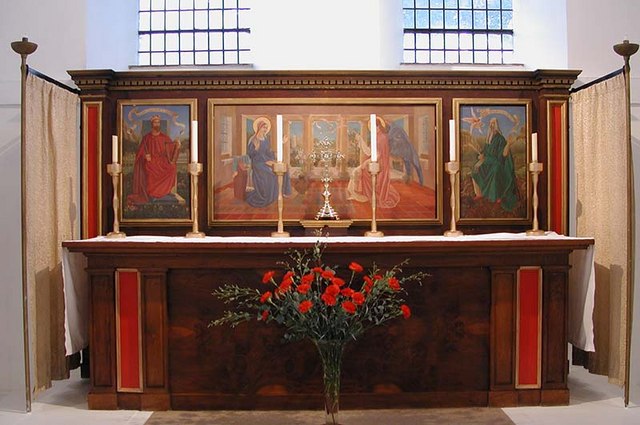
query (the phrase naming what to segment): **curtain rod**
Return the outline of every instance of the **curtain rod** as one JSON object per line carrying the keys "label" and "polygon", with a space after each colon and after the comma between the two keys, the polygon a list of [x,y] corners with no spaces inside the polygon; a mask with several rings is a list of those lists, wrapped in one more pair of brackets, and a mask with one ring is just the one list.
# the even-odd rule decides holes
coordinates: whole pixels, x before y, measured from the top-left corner
{"label": "curtain rod", "polygon": [[54,79],[42,73],[31,67],[27,66],[27,73],[28,73],[43,79],[51,83],[72,93],[76,94],[80,94],[80,90],[70,87],[61,82]]}
{"label": "curtain rod", "polygon": [[572,89],[571,88],[570,93],[574,93],[587,88],[604,81],[608,79],[612,78],[624,72],[624,68],[620,68],[620,69],[614,71],[587,83],[577,88]]}

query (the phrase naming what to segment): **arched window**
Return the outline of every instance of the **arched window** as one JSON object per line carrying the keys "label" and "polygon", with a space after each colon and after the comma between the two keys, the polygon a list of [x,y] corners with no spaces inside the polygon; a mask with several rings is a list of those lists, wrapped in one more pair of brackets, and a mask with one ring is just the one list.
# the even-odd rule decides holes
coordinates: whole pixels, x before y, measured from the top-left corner
{"label": "arched window", "polygon": [[246,64],[250,63],[250,53],[249,40],[250,30],[248,21],[249,7],[249,0],[139,0],[139,38],[138,57],[139,65],[145,66]]}
{"label": "arched window", "polygon": [[404,29],[403,54],[403,62],[409,64],[440,64],[445,63],[458,64],[512,64],[513,50],[513,9],[512,0],[403,0]]}

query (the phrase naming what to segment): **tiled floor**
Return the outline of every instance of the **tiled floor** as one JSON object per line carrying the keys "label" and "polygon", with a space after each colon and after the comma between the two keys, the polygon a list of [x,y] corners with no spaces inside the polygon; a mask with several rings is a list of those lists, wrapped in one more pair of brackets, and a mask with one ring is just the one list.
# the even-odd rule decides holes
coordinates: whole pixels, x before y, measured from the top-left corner
{"label": "tiled floor", "polygon": [[[580,367],[572,367],[569,382],[571,393],[571,401],[569,406],[555,407],[529,407],[503,409],[517,425],[636,425],[640,423],[640,407],[632,404],[627,409],[623,406],[622,389],[607,383],[606,378],[589,374]],[[88,388],[88,381],[79,379],[75,373],[70,380],[56,382],[53,388],[42,393],[33,404],[31,413],[18,413],[0,412],[0,425],[113,425],[118,424],[143,425],[150,415],[150,412],[129,411],[87,411],[86,395]]]}

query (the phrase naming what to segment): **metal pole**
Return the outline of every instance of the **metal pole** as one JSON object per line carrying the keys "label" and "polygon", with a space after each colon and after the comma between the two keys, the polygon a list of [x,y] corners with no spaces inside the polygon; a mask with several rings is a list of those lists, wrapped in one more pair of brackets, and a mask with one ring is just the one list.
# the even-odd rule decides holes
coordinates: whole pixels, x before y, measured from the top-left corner
{"label": "metal pole", "polygon": [[22,242],[22,291],[24,354],[25,370],[26,411],[31,412],[31,392],[30,369],[29,333],[28,308],[28,299],[26,267],[27,266],[26,257],[26,192],[25,188],[26,166],[25,161],[26,155],[25,140],[26,124],[25,120],[26,110],[26,79],[28,70],[26,62],[27,56],[32,53],[37,49],[37,44],[28,41],[28,38],[23,37],[21,41],[11,42],[12,49],[21,56],[21,166],[21,226],[22,232],[21,236]]}
{"label": "metal pole", "polygon": [[635,255],[634,251],[635,237],[635,211],[633,157],[631,133],[631,106],[630,83],[630,71],[629,58],[638,51],[638,44],[630,43],[628,39],[621,43],[613,46],[614,51],[623,57],[625,62],[624,68],[625,86],[626,114],[626,132],[628,155],[628,160],[627,164],[628,170],[627,196],[629,200],[628,214],[630,222],[629,224],[630,236],[628,240],[628,265],[627,288],[627,322],[625,340],[625,367],[624,400],[625,407],[628,407],[630,396],[630,372],[631,350],[631,342],[633,318],[634,292],[634,265]]}

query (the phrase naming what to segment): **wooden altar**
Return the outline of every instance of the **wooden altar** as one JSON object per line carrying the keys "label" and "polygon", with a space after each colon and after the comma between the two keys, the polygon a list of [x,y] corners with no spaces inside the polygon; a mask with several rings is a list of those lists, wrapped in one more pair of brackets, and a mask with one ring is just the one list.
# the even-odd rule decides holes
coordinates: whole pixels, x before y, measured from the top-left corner
{"label": "wooden altar", "polygon": [[[560,405],[569,403],[567,347],[567,310],[569,255],[594,243],[591,238],[545,237],[441,237],[329,238],[325,262],[345,266],[351,261],[387,268],[409,258],[405,273],[421,270],[430,273],[421,286],[410,286],[408,300],[414,316],[371,331],[350,345],[344,354],[341,403],[344,408],[410,408],[440,406],[487,406]],[[210,294],[219,284],[236,283],[258,287],[264,271],[277,268],[287,248],[307,248],[313,244],[312,238],[295,237],[287,240],[210,237],[197,241],[180,238],[130,238],[112,241],[101,237],[62,244],[71,253],[82,253],[87,257],[90,288],[91,389],[87,400],[90,409],[315,409],[321,406],[321,365],[311,342],[284,343],[279,327],[255,321],[236,328],[211,328],[206,325],[226,308]]]}

